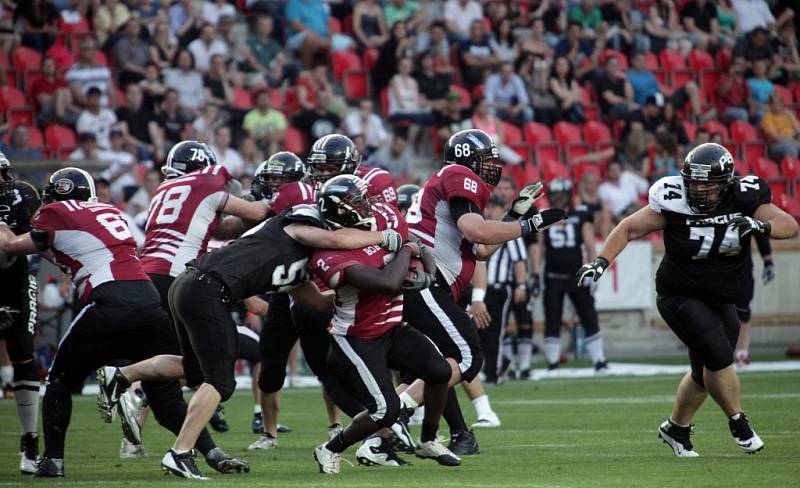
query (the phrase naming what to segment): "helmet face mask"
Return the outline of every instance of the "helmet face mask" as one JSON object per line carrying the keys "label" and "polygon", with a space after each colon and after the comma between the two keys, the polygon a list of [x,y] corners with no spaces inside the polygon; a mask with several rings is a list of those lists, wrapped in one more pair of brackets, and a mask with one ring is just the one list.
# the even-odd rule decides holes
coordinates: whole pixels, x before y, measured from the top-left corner
{"label": "helmet face mask", "polygon": [[420,187],[416,185],[410,184],[406,184],[401,186],[397,189],[397,195],[398,199],[397,204],[398,208],[402,213],[406,212],[413,202],[414,197],[419,193]]}
{"label": "helmet face mask", "polygon": [[337,175],[354,174],[361,161],[361,156],[353,141],[344,135],[332,134],[318,139],[312,147],[307,162],[308,178],[312,183],[320,184]]}
{"label": "helmet face mask", "polygon": [[375,230],[376,222],[369,199],[366,194],[367,182],[353,175],[341,175],[331,179],[322,187],[318,201],[318,207],[327,227],[331,229],[354,228],[365,230]]}
{"label": "helmet face mask", "polygon": [[14,191],[15,177],[13,169],[9,161],[1,151],[0,154],[0,197]]}
{"label": "helmet face mask", "polygon": [[289,152],[283,151],[274,154],[267,160],[261,163],[256,170],[253,181],[251,185],[251,193],[258,199],[269,199],[282,186],[293,181],[300,181],[305,175],[305,168],[301,160],[297,156]]}
{"label": "helmet face mask", "polygon": [[714,143],[706,143],[698,146],[689,152],[685,158],[681,173],[688,205],[694,211],[700,213],[709,213],[717,209],[723,201],[733,183],[734,161],[729,151],[724,147]]}

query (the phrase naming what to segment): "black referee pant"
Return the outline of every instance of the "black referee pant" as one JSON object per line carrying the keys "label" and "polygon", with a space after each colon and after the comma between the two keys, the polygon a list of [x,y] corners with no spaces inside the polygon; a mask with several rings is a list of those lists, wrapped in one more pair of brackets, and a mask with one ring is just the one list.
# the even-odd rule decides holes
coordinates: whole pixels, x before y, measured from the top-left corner
{"label": "black referee pant", "polygon": [[486,328],[478,331],[485,357],[483,369],[487,382],[496,383],[498,374],[502,369],[503,356],[502,351],[502,338],[505,331],[512,295],[510,285],[493,285],[487,289],[484,301],[491,319],[490,325]]}

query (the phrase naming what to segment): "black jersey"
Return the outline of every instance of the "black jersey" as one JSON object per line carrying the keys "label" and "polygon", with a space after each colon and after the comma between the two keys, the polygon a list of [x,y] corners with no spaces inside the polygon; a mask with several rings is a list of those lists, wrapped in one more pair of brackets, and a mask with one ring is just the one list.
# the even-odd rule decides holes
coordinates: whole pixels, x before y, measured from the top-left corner
{"label": "black jersey", "polygon": [[190,264],[202,272],[212,274],[221,280],[228,288],[233,301],[269,292],[281,292],[288,291],[307,280],[307,267],[312,249],[302,245],[292,238],[284,231],[284,227],[293,223],[305,223],[322,228],[321,218],[315,206],[307,205],[300,205],[286,210],[251,229],[238,239],[225,246],[203,255]]}
{"label": "black jersey", "polygon": [[566,219],[549,227],[544,234],[545,256],[545,277],[553,279],[572,279],[577,271],[583,264],[583,239],[582,228],[584,223],[593,222],[593,215],[585,205],[580,205],[568,211]]}
{"label": "black jersey", "polygon": [[767,182],[755,176],[737,177],[724,200],[714,212],[707,214],[698,214],[690,209],[686,201],[682,177],[670,176],[659,180],[649,190],[649,207],[662,214],[666,220],[664,232],[665,254],[656,274],[656,288],[659,295],[697,297],[717,303],[734,303],[745,268],[745,263],[750,251],[750,240],[749,236],[742,242],[737,231],[730,229],[727,224],[736,217],[752,215],[760,205],[770,203],[771,193]]}
{"label": "black jersey", "polygon": [[[36,189],[26,182],[18,181],[14,184],[14,190],[0,196],[0,221],[4,222],[16,235],[23,235],[31,230],[31,220],[41,203],[39,195]],[[0,280],[5,280],[8,273],[18,274],[27,270],[27,259],[20,257],[10,257],[4,256],[0,264]]]}

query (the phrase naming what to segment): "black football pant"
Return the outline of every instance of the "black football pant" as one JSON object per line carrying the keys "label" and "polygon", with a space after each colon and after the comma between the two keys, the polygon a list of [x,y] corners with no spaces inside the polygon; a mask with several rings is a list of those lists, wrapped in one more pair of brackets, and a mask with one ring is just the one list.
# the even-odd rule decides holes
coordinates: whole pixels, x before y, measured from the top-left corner
{"label": "black football pant", "polygon": [[6,339],[6,348],[14,369],[12,387],[14,392],[21,391],[27,391],[38,392],[40,387],[39,370],[39,365],[34,355],[34,338],[37,321],[38,300],[38,288],[36,276],[30,272],[26,257],[17,257],[10,267],[0,270],[0,308],[6,308],[10,310],[11,322],[7,323],[0,322],[0,339]]}
{"label": "black football pant", "polygon": [[[84,379],[96,369],[116,359],[123,359],[136,362],[161,354],[177,354],[178,350],[168,317],[161,308],[158,293],[150,281],[118,281],[102,284],[92,292],[89,301],[74,318],[60,343],[48,376],[46,392],[43,401],[43,420],[46,457],[63,458],[66,433],[70,421],[72,405],[71,392],[83,383]],[[178,381],[143,381],[142,387],[158,422],[177,435],[185,418],[186,408]],[[198,449],[206,452],[214,446],[201,446],[198,440]]]}
{"label": "black football pant", "polygon": [[477,331],[485,354],[485,359],[483,370],[488,382],[496,382],[498,373],[502,368],[503,355],[502,350],[502,339],[508,319],[511,300],[511,291],[510,286],[505,285],[498,287],[488,287],[484,301],[491,319],[490,325],[486,328]]}
{"label": "black football pant", "polygon": [[735,305],[706,302],[693,298],[674,296],[657,296],[657,306],[661,315],[669,327],[688,348],[692,377],[697,384],[704,387],[703,368],[713,371],[724,369],[733,363],[736,344],[738,340],[740,324]]}
{"label": "black football pant", "polygon": [[560,279],[546,278],[544,286],[545,337],[559,338],[563,320],[563,307],[565,296],[569,296],[587,337],[592,336],[599,332],[598,316],[594,304],[594,300],[589,287],[578,286],[574,279]]}
{"label": "black football pant", "polygon": [[321,312],[300,302],[290,306],[289,295],[284,293],[276,293],[271,296],[267,318],[261,331],[259,346],[262,366],[259,381],[259,388],[266,393],[273,393],[281,390],[285,379],[288,357],[295,343],[299,340],[308,366],[321,382],[327,394],[336,405],[351,418],[365,409],[364,405],[348,391],[338,376],[329,374],[327,363],[330,335],[327,331],[332,312]]}

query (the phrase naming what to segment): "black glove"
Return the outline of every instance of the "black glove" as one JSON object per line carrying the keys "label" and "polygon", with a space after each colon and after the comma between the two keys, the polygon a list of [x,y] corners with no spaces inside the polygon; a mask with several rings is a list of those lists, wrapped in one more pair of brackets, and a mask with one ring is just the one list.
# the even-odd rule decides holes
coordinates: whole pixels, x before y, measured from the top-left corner
{"label": "black glove", "polygon": [[771,260],[764,260],[764,266],[762,274],[762,284],[766,285],[773,281],[775,277],[774,262]]}
{"label": "black glove", "polygon": [[549,208],[551,209],[546,209],[528,218],[519,219],[518,221],[522,229],[522,237],[526,236],[532,233],[538,233],[548,228],[554,224],[566,219],[566,212],[561,209]]}
{"label": "black glove", "polygon": [[383,231],[382,232],[382,238],[380,246],[392,252],[397,252],[403,244],[403,239],[401,235],[394,230],[388,229]]}
{"label": "black glove", "polygon": [[585,264],[577,271],[576,276],[578,286],[589,286],[598,280],[609,266],[609,262],[604,258],[599,256],[591,263]]}
{"label": "black glove", "polygon": [[753,232],[768,237],[771,232],[771,225],[767,222],[766,222],[750,217],[743,216],[732,219],[728,224],[729,228],[738,231],[740,238],[742,238]]}
{"label": "black glove", "polygon": [[428,288],[433,284],[434,278],[432,274],[422,271],[412,270],[409,277],[404,280],[401,286],[401,290],[406,291],[420,291]]}
{"label": "black glove", "polygon": [[13,326],[15,322],[14,314],[19,314],[20,312],[7,306],[2,306],[4,307],[0,307],[0,331],[2,331]]}
{"label": "black glove", "polygon": [[541,292],[541,279],[539,274],[531,274],[528,279],[527,286],[528,286],[528,290],[531,296],[535,298],[539,296]]}

